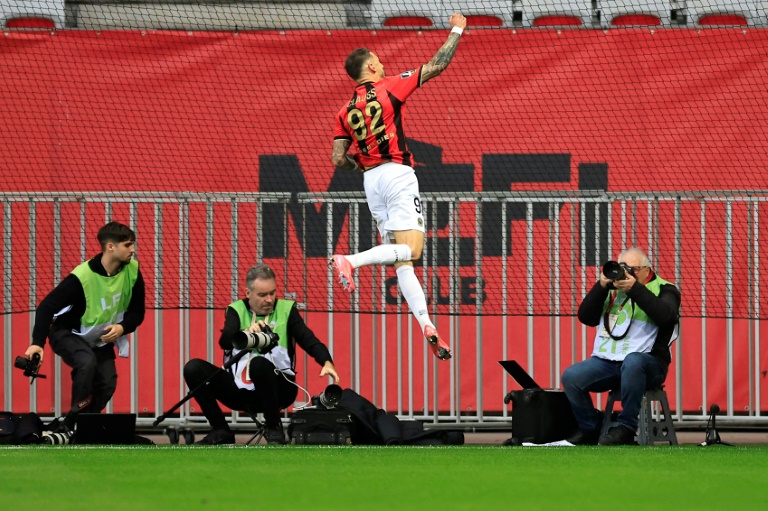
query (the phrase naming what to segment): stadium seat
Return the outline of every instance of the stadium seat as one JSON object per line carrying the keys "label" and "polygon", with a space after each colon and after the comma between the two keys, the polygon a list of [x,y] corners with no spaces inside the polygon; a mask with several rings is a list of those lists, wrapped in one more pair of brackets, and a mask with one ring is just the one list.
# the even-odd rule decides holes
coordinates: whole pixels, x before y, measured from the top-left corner
{"label": "stadium seat", "polygon": [[0,27],[5,28],[63,28],[65,20],[64,0],[0,0]]}
{"label": "stadium seat", "polygon": [[[657,388],[647,390],[642,399],[636,441],[641,445],[653,445],[657,442],[667,442],[671,445],[678,445],[674,426],[666,393],[662,386]],[[609,395],[605,410],[605,416],[601,431],[601,436],[606,433],[612,425],[612,413],[615,402],[620,399],[620,391],[612,390]]]}
{"label": "stadium seat", "polygon": [[513,27],[513,0],[445,0],[443,3],[445,21],[454,11],[466,15],[468,27]]}
{"label": "stadium seat", "polygon": [[371,22],[374,28],[412,28],[416,27],[429,28],[441,28],[447,25],[447,17],[441,1],[435,0],[428,0],[424,2],[417,0],[371,0],[370,11]]}
{"label": "stadium seat", "polygon": [[717,26],[766,26],[766,12],[760,13],[761,0],[686,0],[686,8],[689,25],[698,27]]}
{"label": "stadium seat", "polygon": [[543,27],[566,26],[576,27],[580,26],[591,28],[593,23],[593,15],[592,0],[522,0],[522,26],[527,27]]}
{"label": "stadium seat", "polygon": [[601,26],[606,27],[649,26],[669,26],[673,23],[678,25],[677,12],[682,6],[683,1],[671,0],[600,0],[599,4],[600,8]]}

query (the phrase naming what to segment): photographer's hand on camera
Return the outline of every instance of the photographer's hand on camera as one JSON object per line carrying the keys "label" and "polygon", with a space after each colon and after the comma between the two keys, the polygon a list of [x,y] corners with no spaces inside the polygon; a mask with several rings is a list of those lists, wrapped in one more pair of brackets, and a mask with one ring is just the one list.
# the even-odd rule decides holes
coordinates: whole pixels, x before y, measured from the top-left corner
{"label": "photographer's hand on camera", "polygon": [[32,360],[34,354],[38,354],[40,357],[39,363],[42,365],[44,358],[44,352],[43,347],[35,345],[30,345],[25,352],[25,356],[28,360]]}
{"label": "photographer's hand on camera", "polygon": [[637,281],[633,275],[625,271],[625,278],[621,280],[616,280],[612,282],[614,288],[627,294]]}
{"label": "photographer's hand on camera", "polygon": [[260,333],[265,331],[265,328],[269,329],[267,325],[264,320],[260,320],[243,330],[246,332]]}

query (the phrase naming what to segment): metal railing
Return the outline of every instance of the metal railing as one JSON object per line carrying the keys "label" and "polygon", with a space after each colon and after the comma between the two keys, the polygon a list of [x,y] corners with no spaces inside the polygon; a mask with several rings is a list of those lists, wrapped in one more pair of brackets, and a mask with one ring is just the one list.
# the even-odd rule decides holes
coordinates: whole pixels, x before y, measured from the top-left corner
{"label": "metal railing", "polygon": [[[426,288],[433,320],[455,350],[451,363],[438,362],[430,354],[392,282],[392,271],[382,267],[357,270],[358,292],[348,297],[337,289],[324,258],[336,252],[356,252],[378,242],[362,193],[261,194],[257,193],[68,193],[0,194],[3,202],[3,409],[33,409],[44,415],[60,414],[70,390],[57,357],[51,382],[31,386],[12,369],[14,357],[28,345],[36,304],[74,265],[87,258],[88,239],[102,223],[114,219],[130,224],[137,232],[137,256],[147,282],[148,320],[133,334],[128,369],[119,367],[121,383],[109,410],[136,411],[143,426],[187,393],[182,376],[183,363],[195,356],[217,361],[216,334],[226,304],[239,297],[245,271],[254,262],[268,261],[282,269],[281,290],[304,307],[306,321],[330,347],[346,384],[389,411],[438,424],[496,428],[510,419],[501,398],[514,386],[494,362],[517,357],[542,386],[558,387],[563,369],[591,353],[592,331],[576,322],[575,311],[603,262],[628,245],[644,247],[658,272],[681,287],[683,295],[681,339],[673,345],[673,367],[666,385],[678,423],[704,421],[711,401],[724,399],[725,422],[750,425],[765,423],[761,370],[759,259],[768,192],[618,193],[561,192],[422,193],[428,239],[417,274]],[[306,355],[299,359],[299,382],[311,392],[322,388]],[[199,424],[202,420],[190,402],[168,424]],[[282,222],[285,237],[274,241],[263,232],[276,222]],[[310,215],[319,216],[325,232],[308,232]]]}

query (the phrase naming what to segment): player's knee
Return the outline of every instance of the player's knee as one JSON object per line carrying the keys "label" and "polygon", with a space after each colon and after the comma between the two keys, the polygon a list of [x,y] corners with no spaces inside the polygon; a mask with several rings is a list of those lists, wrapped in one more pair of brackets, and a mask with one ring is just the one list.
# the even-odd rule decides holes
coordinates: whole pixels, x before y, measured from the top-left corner
{"label": "player's knee", "polygon": [[416,261],[420,259],[421,259],[423,246],[422,244],[415,245],[417,246],[412,245],[410,246],[411,250],[411,261]]}

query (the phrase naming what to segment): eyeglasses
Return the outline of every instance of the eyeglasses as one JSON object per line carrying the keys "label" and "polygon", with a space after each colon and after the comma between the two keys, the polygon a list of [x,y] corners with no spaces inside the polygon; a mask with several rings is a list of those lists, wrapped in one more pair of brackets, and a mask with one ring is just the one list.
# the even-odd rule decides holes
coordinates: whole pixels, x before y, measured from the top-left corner
{"label": "eyeglasses", "polygon": [[632,268],[633,273],[637,273],[643,270],[644,269],[649,268],[649,266],[630,266],[631,270]]}

